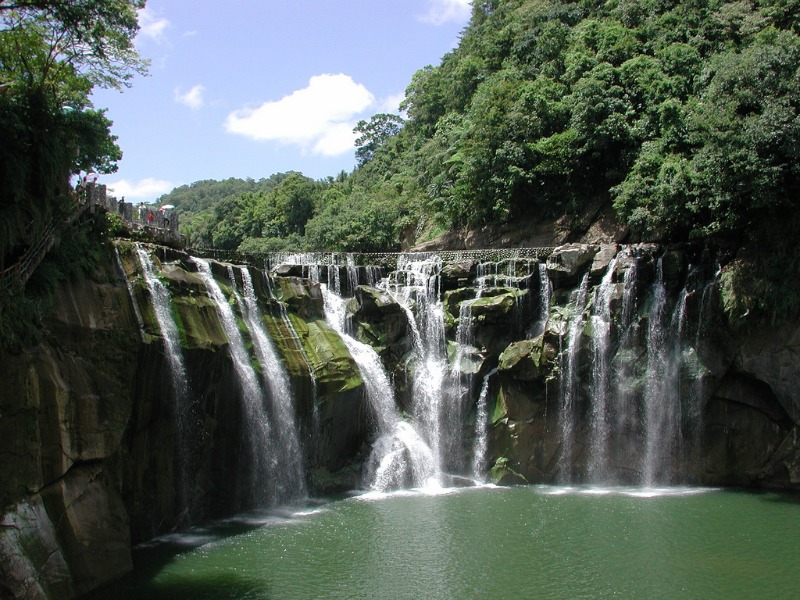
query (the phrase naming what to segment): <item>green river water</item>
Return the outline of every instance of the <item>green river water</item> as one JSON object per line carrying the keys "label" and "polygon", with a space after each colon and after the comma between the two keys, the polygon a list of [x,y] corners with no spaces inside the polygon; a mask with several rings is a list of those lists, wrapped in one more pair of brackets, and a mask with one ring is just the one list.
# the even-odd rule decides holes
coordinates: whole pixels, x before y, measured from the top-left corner
{"label": "green river water", "polygon": [[97,598],[195,600],[203,598],[292,599],[339,598],[345,599],[692,598],[800,598],[800,497],[775,494],[699,489],[568,488],[535,486],[512,488],[475,488],[425,493],[358,496],[273,515],[245,515],[211,527],[169,537],[136,550],[136,570],[132,576],[105,589]]}

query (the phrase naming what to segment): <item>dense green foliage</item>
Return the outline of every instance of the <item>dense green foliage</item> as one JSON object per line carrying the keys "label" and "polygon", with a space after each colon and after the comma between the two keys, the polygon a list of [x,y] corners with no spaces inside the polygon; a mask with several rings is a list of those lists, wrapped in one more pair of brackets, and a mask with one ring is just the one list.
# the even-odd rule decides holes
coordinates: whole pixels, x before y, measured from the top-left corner
{"label": "dense green foliage", "polygon": [[[381,113],[357,124],[357,169],[349,176],[308,185],[306,206],[313,209],[306,228],[264,228],[264,217],[254,225],[234,225],[226,212],[204,241],[248,248],[343,249],[392,248],[419,223],[437,223],[443,227],[550,218],[612,204],[620,220],[639,238],[679,240],[711,235],[738,236],[793,209],[800,184],[800,5],[795,0],[719,1],[626,0],[567,2],[540,0],[477,0],[458,47],[444,57],[441,64],[418,70],[408,87],[404,104],[407,119]],[[242,198],[235,210],[260,201]]]}
{"label": "dense green foliage", "polygon": [[[293,171],[258,180],[201,181],[178,189],[160,199],[179,207],[182,229],[191,246],[256,251],[283,250],[397,250],[402,242],[454,227],[527,222],[612,208],[635,239],[678,241],[716,236],[753,248],[768,245],[777,224],[800,222],[795,208],[800,186],[800,7],[798,0],[721,1],[625,0],[567,2],[552,0],[474,0],[472,17],[457,46],[438,65],[421,68],[408,84],[402,117],[380,113],[356,124],[356,170],[316,181]],[[112,170],[120,154],[103,113],[91,110],[87,98],[93,84],[122,85],[143,66],[130,45],[139,0],[25,0],[12,4],[0,0],[0,83],[15,82],[0,98],[0,176],[3,180],[1,245],[4,260],[63,206],[65,177],[79,169]],[[772,262],[739,262],[757,271],[746,278],[744,266],[725,276],[729,310],[769,305],[783,290],[777,265],[795,265],[793,250],[784,244],[773,244]],[[796,303],[789,299],[781,304],[791,313]]]}

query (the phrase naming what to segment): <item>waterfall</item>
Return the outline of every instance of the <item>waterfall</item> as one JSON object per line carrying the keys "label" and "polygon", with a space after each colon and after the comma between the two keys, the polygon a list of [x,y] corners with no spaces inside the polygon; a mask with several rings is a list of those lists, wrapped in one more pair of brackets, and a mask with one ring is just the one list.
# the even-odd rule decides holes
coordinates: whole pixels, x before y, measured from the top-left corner
{"label": "waterfall", "polygon": [[497,369],[493,369],[485,375],[477,403],[476,414],[475,437],[474,441],[472,470],[474,479],[480,482],[484,482],[486,477],[486,457],[488,445],[488,433],[489,419],[487,403],[490,379],[497,371]]}
{"label": "waterfall", "polygon": [[171,310],[171,300],[169,291],[156,275],[152,258],[141,245],[137,243],[136,250],[151,300],[155,316],[161,332],[168,361],[173,402],[173,412],[176,431],[175,458],[178,485],[176,490],[179,508],[183,511],[191,510],[190,473],[193,451],[192,440],[195,438],[193,428],[196,416],[190,397],[187,374],[180,339],[180,335]]}
{"label": "waterfall", "polygon": [[[644,405],[644,416],[645,452],[643,470],[643,483],[649,486],[670,476],[669,469],[674,466],[676,451],[680,446],[681,425],[680,398],[680,317],[683,313],[682,301],[677,302],[675,310],[669,321],[676,334],[671,339],[667,337],[667,296],[663,273],[663,259],[659,259],[656,268],[656,277],[651,294],[651,306],[648,317],[647,346],[648,353]],[[685,300],[685,289],[680,296]]]}
{"label": "waterfall", "polygon": [[446,387],[448,368],[445,347],[444,309],[440,298],[439,279],[442,263],[441,258],[435,255],[411,256],[404,255],[399,257],[394,281],[387,282],[387,290],[403,307],[408,317],[414,341],[415,369],[412,390],[413,395],[412,406],[413,417],[433,454],[435,473],[441,483],[443,469],[451,468],[452,463],[449,451],[461,437],[461,422],[454,420],[452,402],[456,400],[453,394],[448,394]]}
{"label": "waterfall", "polygon": [[694,352],[693,360],[694,366],[694,380],[690,390],[690,396],[688,404],[688,449],[689,457],[696,460],[702,456],[702,443],[703,413],[705,406],[705,381],[704,376],[707,372],[701,361],[701,345],[703,341],[709,334],[707,319],[712,307],[712,303],[722,270],[719,265],[712,278],[704,285],[699,304],[696,327],[693,340]]}
{"label": "waterfall", "polygon": [[[579,283],[568,297],[561,277],[550,281],[546,263],[502,254],[502,260],[478,260],[472,293],[453,290],[448,302],[459,298],[457,320],[446,321],[442,285],[453,285],[456,279],[441,276],[443,255],[424,253],[398,255],[396,269],[379,283],[379,270],[356,267],[352,256],[331,254],[294,257],[303,264],[303,274],[323,285],[327,319],[343,339],[363,375],[377,434],[366,470],[368,483],[378,490],[420,483],[420,473],[430,473],[442,484],[449,473],[470,474],[481,481],[485,476],[489,427],[488,394],[494,371],[478,380],[471,356],[480,351],[492,362],[496,356],[494,348],[483,349],[474,339],[495,334],[494,314],[474,319],[480,297],[501,292],[488,287],[538,287],[538,304],[516,306],[514,323],[510,313],[492,343],[505,336],[512,340],[543,336],[552,312],[553,332],[560,331],[557,341],[549,332],[540,340],[552,359],[558,354],[551,376],[543,372],[535,385],[544,384],[544,413],[546,421],[548,382],[558,381],[557,438],[548,439],[555,431],[551,422],[539,466],[560,482],[640,482],[647,485],[674,482],[677,467],[697,442],[695,426],[703,393],[701,373],[706,373],[699,356],[700,328],[713,287],[699,283],[699,268],[690,266],[684,283],[664,276],[684,272],[686,253],[666,254],[668,258],[652,259],[652,246],[631,246],[622,248],[609,262],[600,280],[593,285],[588,268],[576,273]],[[399,303],[406,315],[413,344],[408,369],[408,422],[398,416],[391,382],[374,350],[349,336],[342,296],[354,290],[360,279],[378,285]],[[519,384],[515,374],[503,372],[497,385]]]}
{"label": "waterfall", "polygon": [[559,411],[559,428],[562,434],[561,450],[558,462],[558,478],[563,483],[570,482],[572,478],[574,447],[576,439],[575,430],[577,424],[576,403],[579,385],[579,355],[581,332],[584,322],[584,312],[586,308],[588,288],[589,274],[583,276],[580,286],[574,296],[573,311],[569,322],[566,355],[560,352],[559,379],[561,393]]}
{"label": "waterfall", "polygon": [[[268,450],[278,456],[276,478],[277,500],[282,501],[303,498],[306,494],[300,444],[295,421],[291,387],[288,374],[283,363],[279,358],[263,324],[263,318],[259,308],[251,276],[247,267],[241,267],[240,271],[243,283],[243,292],[244,315],[262,370],[262,378],[270,392],[272,413],[271,418],[274,428],[274,445]],[[236,280],[231,271],[232,286],[235,292]]]}
{"label": "waterfall", "polygon": [[[311,443],[312,452],[317,448],[321,425],[319,412],[318,399],[318,388],[317,377],[312,363],[302,344],[300,337],[290,319],[286,307],[282,302],[278,301],[280,319],[284,326],[284,329],[288,335],[293,349],[301,355],[307,368],[311,385],[312,401],[312,420]],[[269,276],[265,273],[265,281],[270,294],[273,299],[277,299]],[[319,279],[319,269],[317,265],[315,271],[317,278],[317,282]]]}
{"label": "waterfall", "polygon": [[187,379],[180,342],[180,335],[171,312],[170,295],[168,290],[155,274],[154,265],[150,256],[141,246],[137,244],[137,252],[142,268],[146,283],[152,299],[155,316],[162,334],[170,368],[172,389],[176,399],[186,398],[188,389],[186,385]]}
{"label": "waterfall", "polygon": [[393,390],[379,356],[372,347],[353,338],[346,330],[346,313],[344,299],[323,285],[323,293],[326,321],[341,337],[358,367],[363,379],[372,413],[377,427],[377,437],[367,464],[365,478],[370,488],[380,492],[401,487],[419,487],[427,484],[434,472],[434,461],[430,450],[411,425],[401,421],[397,412]]}
{"label": "waterfall", "polygon": [[540,262],[538,265],[539,287],[539,307],[538,318],[529,332],[529,337],[534,338],[543,333],[546,327],[550,311],[551,298],[553,293],[553,285],[549,278],[547,271],[547,266],[545,262]]}
{"label": "waterfall", "polygon": [[193,262],[197,265],[199,275],[203,279],[210,297],[215,303],[218,315],[229,341],[229,351],[240,387],[244,411],[244,424],[247,434],[248,449],[252,465],[242,465],[248,475],[248,488],[239,490],[248,497],[248,502],[258,506],[274,502],[275,498],[269,486],[276,467],[275,457],[269,453],[271,432],[268,416],[265,409],[265,399],[256,373],[251,364],[244,340],[237,324],[237,320],[232,308],[213,275],[209,262],[199,258],[192,258]]}
{"label": "waterfall", "polygon": [[609,264],[600,285],[596,288],[593,305],[593,312],[590,320],[592,333],[592,373],[589,452],[588,474],[591,480],[596,481],[600,478],[607,477],[608,457],[608,444],[610,434],[608,408],[610,393],[610,362],[612,323],[611,308],[612,293],[615,288],[614,281],[617,259],[613,258]]}
{"label": "waterfall", "polygon": [[143,341],[146,341],[146,337],[145,324],[140,309],[136,300],[132,284],[126,274],[118,248],[115,246],[114,248],[117,267],[125,280],[126,286],[137,322],[141,336]]}
{"label": "waterfall", "polygon": [[[637,293],[639,270],[638,259],[631,257],[623,278],[623,293],[620,319],[618,327],[619,335],[619,347],[612,363],[612,387],[614,391],[612,398],[612,404],[609,408],[613,419],[616,432],[634,435],[639,431],[634,389],[632,382],[636,381],[635,360],[638,324],[635,320],[638,299]],[[621,463],[628,462],[624,450],[618,447],[610,453]]]}

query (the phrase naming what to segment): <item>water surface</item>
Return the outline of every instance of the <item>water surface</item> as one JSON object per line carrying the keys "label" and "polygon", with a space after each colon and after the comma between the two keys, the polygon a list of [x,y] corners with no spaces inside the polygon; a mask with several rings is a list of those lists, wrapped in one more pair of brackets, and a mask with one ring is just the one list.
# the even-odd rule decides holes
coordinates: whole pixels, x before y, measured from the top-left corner
{"label": "water surface", "polygon": [[800,598],[800,497],[703,489],[530,487],[445,490],[435,493],[367,494],[305,509],[270,515],[247,515],[140,548],[136,553],[136,573],[102,592],[103,598],[171,599],[230,598],[269,599],[344,598],[348,599],[581,598]]}

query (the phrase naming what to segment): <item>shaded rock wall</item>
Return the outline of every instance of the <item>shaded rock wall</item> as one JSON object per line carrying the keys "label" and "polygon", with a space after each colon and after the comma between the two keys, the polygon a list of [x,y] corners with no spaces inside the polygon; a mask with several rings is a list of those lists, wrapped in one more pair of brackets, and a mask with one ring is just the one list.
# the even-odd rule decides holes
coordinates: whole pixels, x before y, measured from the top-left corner
{"label": "shaded rock wall", "polygon": [[0,365],[0,469],[4,474],[0,486],[4,514],[0,534],[0,592],[10,597],[43,598],[67,598],[85,592],[118,577],[131,568],[129,519],[117,483],[106,471],[103,464],[118,451],[132,414],[133,400],[131,383],[136,366],[136,332],[125,287],[112,284],[83,283],[63,286],[56,300],[56,309],[48,325],[50,341],[19,355],[3,355]]}
{"label": "shaded rock wall", "polygon": [[[250,508],[240,485],[248,478],[241,391],[215,304],[210,300],[192,262],[183,253],[153,248],[156,271],[170,292],[173,317],[179,329],[188,389],[187,406],[176,406],[165,347],[137,256],[130,245],[120,244],[118,264],[110,257],[104,283],[82,282],[63,286],[48,324],[47,342],[17,355],[3,355],[0,368],[0,470],[0,496],[4,508],[0,533],[0,598],[72,598],[118,578],[131,568],[131,544],[192,523]],[[290,278],[272,283],[254,269],[253,277],[264,319],[290,374],[307,470],[342,471],[363,452],[367,431],[363,402],[363,382],[344,345],[323,320],[320,290],[304,280]],[[214,264],[213,272],[228,295],[232,298],[227,266]],[[353,476],[333,486],[355,486]]]}

